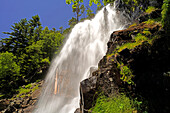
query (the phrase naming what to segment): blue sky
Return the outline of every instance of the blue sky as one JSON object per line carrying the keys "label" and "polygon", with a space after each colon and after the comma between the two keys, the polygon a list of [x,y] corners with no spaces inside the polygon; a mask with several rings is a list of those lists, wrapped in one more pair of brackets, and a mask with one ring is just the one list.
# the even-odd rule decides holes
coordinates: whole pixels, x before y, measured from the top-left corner
{"label": "blue sky", "polygon": [[[31,19],[31,17],[38,14],[40,17],[43,28],[48,25],[49,29],[56,28],[57,30],[62,26],[65,28],[69,27],[68,24],[68,22],[74,15],[72,11],[72,6],[65,3],[65,0],[0,0],[0,38],[2,38],[9,37],[5,35],[1,32],[11,32],[10,27],[11,29],[11,25],[20,21],[21,19],[26,18],[27,20]],[[88,5],[87,0],[83,0],[86,1],[86,4],[84,5]],[[85,14],[84,15],[85,17]]]}

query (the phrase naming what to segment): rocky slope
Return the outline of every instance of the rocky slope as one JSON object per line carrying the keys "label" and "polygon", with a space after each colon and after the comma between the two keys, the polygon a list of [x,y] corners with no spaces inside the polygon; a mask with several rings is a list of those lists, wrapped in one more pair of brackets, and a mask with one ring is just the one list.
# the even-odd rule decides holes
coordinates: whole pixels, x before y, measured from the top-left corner
{"label": "rocky slope", "polygon": [[39,96],[40,96],[41,89],[42,87],[43,81],[38,82],[32,83],[30,84],[25,86],[21,86],[23,87],[18,91],[19,93],[15,95],[10,99],[4,99],[0,100],[0,113],[31,113],[34,109]]}

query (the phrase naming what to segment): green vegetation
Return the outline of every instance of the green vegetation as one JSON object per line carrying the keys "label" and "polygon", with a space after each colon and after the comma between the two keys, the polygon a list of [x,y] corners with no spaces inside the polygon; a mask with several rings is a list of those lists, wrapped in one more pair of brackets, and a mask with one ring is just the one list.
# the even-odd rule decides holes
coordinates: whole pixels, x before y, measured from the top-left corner
{"label": "green vegetation", "polygon": [[[38,90],[38,86],[40,85],[33,86],[36,84],[31,83],[29,84],[24,87],[20,87],[17,91],[18,92],[16,96],[17,97],[25,98],[23,97],[27,96],[30,96],[30,93],[28,92],[34,92],[37,88]],[[29,94],[28,95],[28,93],[29,93]]]}
{"label": "green vegetation", "polygon": [[14,92],[14,88],[18,87],[17,86],[17,82],[19,81],[20,75],[20,66],[15,62],[16,58],[13,54],[14,53],[10,53],[7,51],[8,52],[0,53],[0,89],[1,89],[0,91],[1,95],[7,94],[7,96],[11,95],[12,92]]}
{"label": "green vegetation", "polygon": [[170,32],[170,0],[164,0],[163,2],[162,9],[162,13],[161,11],[162,17],[162,24],[168,34],[169,30]]}
{"label": "green vegetation", "polygon": [[151,13],[151,12],[156,10],[156,8],[152,6],[149,6],[146,10],[145,12],[147,13]]}
{"label": "green vegetation", "polygon": [[120,74],[122,75],[120,79],[123,81],[128,83],[129,84],[134,84],[132,80],[132,78],[135,76],[132,74],[132,70],[127,66],[126,67],[123,63],[119,64],[121,63],[118,63],[118,69],[120,69]]}
{"label": "green vegetation", "polygon": [[139,33],[138,33],[135,38],[135,42],[131,43],[126,43],[121,46],[119,46],[115,49],[118,50],[115,52],[120,52],[125,49],[127,48],[128,49],[133,49],[137,46],[142,44],[143,42],[148,40],[147,37],[146,37],[143,35]]}
{"label": "green vegetation", "polygon": [[[143,34],[139,33],[137,34],[134,39],[134,42],[131,42],[120,45],[122,46],[117,46],[117,47],[113,53],[108,55],[107,54],[107,58],[109,58],[114,55],[116,55],[116,57],[119,53],[120,52],[124,50],[125,49],[133,49],[138,46],[141,45],[142,45],[142,43],[146,41],[147,42],[150,44],[152,44],[152,41],[155,39],[159,38],[159,35],[156,35],[151,38],[151,31],[150,33],[149,29],[145,28],[142,33]],[[122,63],[116,60],[115,60],[117,64],[117,67],[120,71],[121,77],[120,79],[125,82],[129,84],[133,84],[132,85],[134,84],[133,80],[132,80],[134,76],[132,70],[128,67],[130,66],[125,65]]]}
{"label": "green vegetation", "polygon": [[124,95],[116,95],[118,96],[111,97],[101,96],[98,98],[97,97],[97,101],[94,107],[91,109],[92,113],[133,113],[131,112],[135,111],[134,102]]}
{"label": "green vegetation", "polygon": [[151,33],[148,29],[144,29],[144,31],[142,33],[147,36],[150,36],[151,34]]}
{"label": "green vegetation", "polygon": [[129,26],[129,28],[133,27],[137,25],[137,23],[133,23],[133,24]]}
{"label": "green vegetation", "polygon": [[5,95],[7,97],[12,96],[13,92],[14,94],[16,90],[20,85],[27,84],[34,81],[42,76],[43,74],[48,68],[53,57],[53,55],[58,53],[63,43],[64,38],[64,34],[60,34],[66,31],[60,29],[60,31],[56,31],[55,29],[49,30],[47,26],[45,29],[42,29],[39,16],[38,15],[34,16],[33,16],[30,20],[25,19],[21,19],[18,23],[14,23],[14,25],[12,25],[12,32],[4,32],[4,33],[9,35],[9,37],[4,39],[0,40],[1,44],[0,53],[0,93],[1,95]]}
{"label": "green vegetation", "polygon": [[152,25],[156,22],[152,19],[150,19],[144,22],[145,23],[151,25]]}

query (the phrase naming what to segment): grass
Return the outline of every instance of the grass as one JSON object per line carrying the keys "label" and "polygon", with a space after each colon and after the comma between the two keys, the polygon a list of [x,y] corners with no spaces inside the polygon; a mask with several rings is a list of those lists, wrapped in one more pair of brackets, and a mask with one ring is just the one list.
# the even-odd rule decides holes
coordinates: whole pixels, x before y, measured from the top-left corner
{"label": "grass", "polygon": [[124,95],[116,95],[118,96],[111,97],[101,96],[98,98],[96,103],[94,107],[91,109],[92,113],[134,113],[132,112],[136,110],[135,109],[133,101],[129,99],[129,98]]}
{"label": "grass", "polygon": [[[28,94],[29,92],[34,92],[36,89],[38,89],[38,85],[37,85],[33,87],[33,84],[29,84],[27,85],[23,88],[21,87],[17,90],[18,91],[18,93],[16,97],[21,97],[22,98],[26,96],[30,96],[30,94]],[[33,87],[33,88],[32,87]]]}
{"label": "grass", "polygon": [[127,48],[128,49],[133,49],[138,46],[142,44],[143,42],[148,40],[148,38],[143,35],[139,33],[138,33],[135,38],[135,42],[131,43],[126,43],[121,46],[117,46],[116,50],[118,51],[116,52],[121,52],[123,50]]}

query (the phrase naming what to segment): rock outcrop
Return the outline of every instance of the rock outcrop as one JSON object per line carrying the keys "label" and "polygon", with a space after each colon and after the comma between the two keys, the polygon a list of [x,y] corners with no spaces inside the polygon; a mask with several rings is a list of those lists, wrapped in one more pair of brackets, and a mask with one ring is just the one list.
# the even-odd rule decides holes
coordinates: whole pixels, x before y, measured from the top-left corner
{"label": "rock outcrop", "polygon": [[[91,77],[81,82],[80,89],[81,100],[80,103],[80,108],[82,112],[86,112],[95,105],[95,101],[99,94],[102,93],[108,97],[113,95],[122,91],[122,89],[127,89],[123,91],[126,92],[130,95],[135,98],[139,96],[139,95],[143,98],[148,102],[147,107],[148,105],[148,112],[161,113],[165,113],[170,112],[169,102],[170,88],[170,73],[169,75],[170,68],[169,64],[170,60],[170,40],[168,34],[165,35],[164,31],[159,23],[142,23],[137,25],[130,28],[124,30],[116,31],[112,34],[108,43],[108,50],[106,55],[101,60],[98,65],[99,69],[93,73]],[[122,79],[121,71],[121,66],[128,66],[132,72],[133,76],[126,79]],[[135,45],[136,37],[140,32],[141,36],[146,35],[147,39],[142,41],[138,44]],[[120,48],[127,43],[133,44],[135,47],[125,47],[121,50]],[[146,30],[149,31],[147,35],[145,32]],[[131,82],[128,82],[127,79],[131,80]]]}

